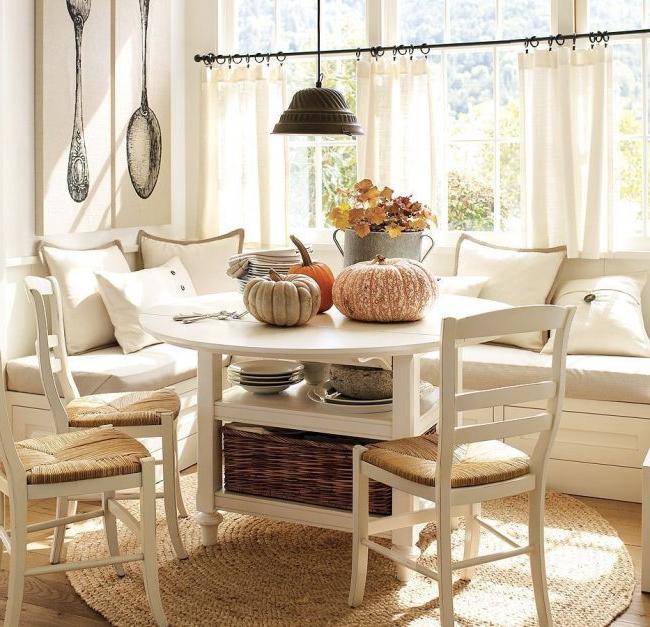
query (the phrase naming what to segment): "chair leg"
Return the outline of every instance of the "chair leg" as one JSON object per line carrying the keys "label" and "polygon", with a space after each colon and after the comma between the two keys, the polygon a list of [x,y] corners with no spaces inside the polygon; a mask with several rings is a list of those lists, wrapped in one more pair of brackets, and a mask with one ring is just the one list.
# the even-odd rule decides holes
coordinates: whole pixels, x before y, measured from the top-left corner
{"label": "chair leg", "polygon": [[[53,542],[51,549],[50,558],[50,564],[56,564],[60,563],[61,553],[65,538],[67,527],[63,525],[55,528]],[[57,497],[56,502],[56,512],[55,517],[58,518],[76,514],[77,501],[68,501],[67,497]]]}
{"label": "chair leg", "polygon": [[438,583],[440,614],[440,623],[441,627],[453,627],[454,623],[452,570],[451,545],[451,539],[452,527],[449,508],[441,507],[438,513],[437,528],[437,567],[439,579]]}
{"label": "chair leg", "polygon": [[176,484],[176,466],[174,456],[174,437],[175,425],[170,416],[170,419],[163,421],[163,434],[162,438],[163,460],[163,473],[164,505],[167,524],[172,544],[178,559],[186,559],[188,555],[181,540],[178,524]]}
{"label": "chair leg", "polygon": [[155,463],[152,457],[142,461],[142,485],[140,493],[141,525],[141,534],[143,557],[143,575],[146,595],[155,621],[160,627],[165,627],[168,623],[163,609],[159,586],[156,543]]}
{"label": "chair leg", "polygon": [[540,627],[549,627],[553,625],[547,586],[544,549],[544,517],[545,495],[544,489],[538,489],[529,494],[529,543],[532,548],[530,555],[532,576],[538,620]]}
{"label": "chair leg", "polygon": [[[5,511],[6,495],[0,492],[0,526],[6,530],[6,518]],[[0,570],[2,566],[2,560],[4,553],[5,549],[4,545],[0,540]]]}
{"label": "chair leg", "polygon": [[27,551],[27,503],[26,496],[22,499],[14,498],[12,502],[11,523],[11,541],[10,564],[7,598],[4,623],[5,627],[14,627],[19,624],[21,610],[23,598]]}
{"label": "chair leg", "polygon": [[188,518],[188,513],[184,501],[180,483],[180,469],[178,459],[178,436],[177,425],[174,423],[174,435],[173,439],[174,449],[175,479],[176,502],[177,506],[178,514],[181,518]]}
{"label": "chair leg", "polygon": [[353,524],[352,547],[352,566],[351,581],[348,604],[352,607],[356,607],[362,602],[365,592],[368,558],[368,547],[361,542],[368,538],[369,498],[369,479],[361,472],[361,459],[362,447],[355,447],[353,455]]}
{"label": "chair leg", "polygon": [[[116,521],[117,522],[116,516],[111,512],[108,506],[108,501],[116,496],[114,491],[108,491],[103,493],[102,498],[102,506],[104,511],[103,524],[110,556],[119,556],[119,546]],[[117,577],[123,577],[125,572],[122,564],[113,564]]]}
{"label": "chair leg", "polygon": [[[463,559],[469,559],[477,556],[479,552],[480,536],[480,526],[475,517],[481,515],[481,503],[466,505],[464,518],[465,522],[464,554]],[[475,567],[468,567],[460,571],[461,580],[471,580],[473,576]]]}

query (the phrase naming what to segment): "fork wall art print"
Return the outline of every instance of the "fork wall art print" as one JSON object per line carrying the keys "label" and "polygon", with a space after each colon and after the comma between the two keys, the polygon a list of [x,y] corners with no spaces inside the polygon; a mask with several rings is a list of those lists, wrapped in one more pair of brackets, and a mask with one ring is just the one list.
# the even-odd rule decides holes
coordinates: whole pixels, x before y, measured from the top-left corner
{"label": "fork wall art print", "polygon": [[174,51],[171,33],[173,0],[35,0],[36,70],[35,80],[36,134],[36,235],[51,235],[128,227],[169,224],[171,220],[171,153],[162,151],[171,132],[171,56]]}

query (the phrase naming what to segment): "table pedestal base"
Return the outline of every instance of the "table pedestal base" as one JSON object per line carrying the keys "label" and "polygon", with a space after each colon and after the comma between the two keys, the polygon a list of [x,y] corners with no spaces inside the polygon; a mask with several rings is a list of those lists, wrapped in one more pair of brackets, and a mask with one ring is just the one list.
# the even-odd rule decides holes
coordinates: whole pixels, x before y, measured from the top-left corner
{"label": "table pedestal base", "polygon": [[197,512],[195,516],[196,522],[200,525],[201,531],[201,541],[204,547],[216,545],[218,538],[218,526],[223,521],[223,517],[219,512],[215,511],[214,513],[201,512]]}

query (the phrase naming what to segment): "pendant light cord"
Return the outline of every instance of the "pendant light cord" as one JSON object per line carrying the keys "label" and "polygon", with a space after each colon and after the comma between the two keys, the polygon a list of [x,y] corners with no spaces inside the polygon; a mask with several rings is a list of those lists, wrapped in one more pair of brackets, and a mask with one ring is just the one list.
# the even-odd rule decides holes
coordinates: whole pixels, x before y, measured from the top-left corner
{"label": "pendant light cord", "polygon": [[320,0],[317,0],[317,78],[316,87],[321,89],[322,85],[321,62],[321,4]]}

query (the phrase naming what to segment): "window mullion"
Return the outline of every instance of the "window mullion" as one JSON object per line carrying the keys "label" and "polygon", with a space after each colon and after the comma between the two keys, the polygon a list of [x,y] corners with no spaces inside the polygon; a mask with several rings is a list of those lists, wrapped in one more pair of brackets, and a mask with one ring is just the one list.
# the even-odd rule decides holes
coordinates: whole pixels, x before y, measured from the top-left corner
{"label": "window mullion", "polygon": [[499,76],[499,57],[496,47],[493,47],[493,122],[494,126],[493,137],[494,181],[494,230],[499,231],[501,227],[500,192],[500,148],[498,142],[500,124],[499,113],[499,100],[500,96],[498,74]]}
{"label": "window mullion", "polygon": [[647,61],[646,57],[648,49],[647,41],[645,37],[641,40],[641,97],[643,101],[641,104],[641,112],[643,116],[643,124],[642,122],[643,134],[641,152],[642,157],[641,166],[641,202],[643,221],[643,236],[648,237],[648,150],[647,146],[648,124],[648,92]]}

